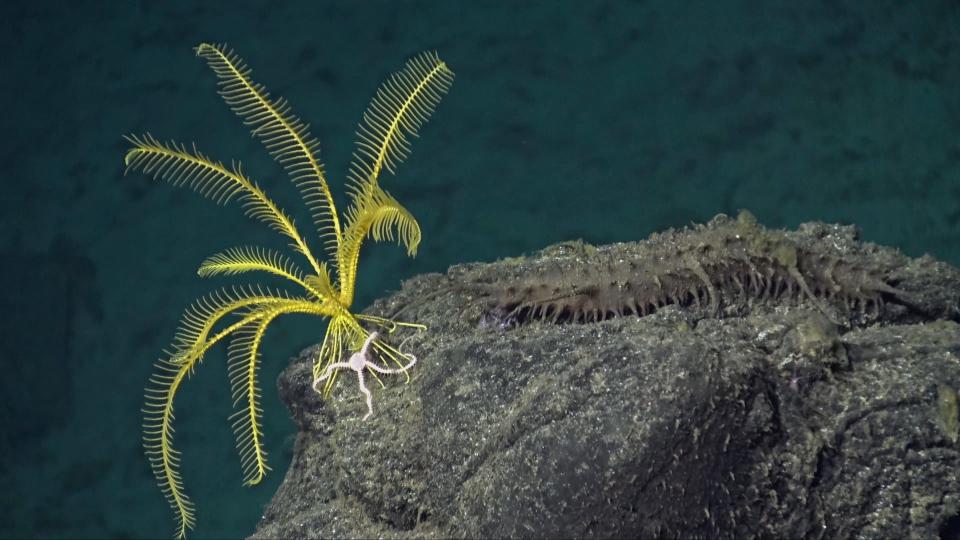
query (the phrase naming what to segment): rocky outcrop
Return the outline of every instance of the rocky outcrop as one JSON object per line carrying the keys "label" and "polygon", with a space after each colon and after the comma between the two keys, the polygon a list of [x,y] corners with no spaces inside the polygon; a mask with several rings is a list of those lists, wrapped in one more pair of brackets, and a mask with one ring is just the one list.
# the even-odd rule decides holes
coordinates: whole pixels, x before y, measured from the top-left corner
{"label": "rocky outcrop", "polygon": [[[303,352],[279,378],[281,393],[301,430],[285,481],[264,514],[254,538],[383,537],[771,537],[950,537],[960,531],[960,491],[957,392],[960,387],[960,270],[927,257],[912,260],[892,249],[857,242],[854,228],[812,222],[794,231],[766,231],[801,247],[826,242],[839,254],[881,269],[883,280],[911,302],[898,302],[894,294],[863,305],[865,313],[822,290],[816,299],[786,288],[719,301],[719,311],[681,301],[657,306],[645,315],[609,313],[596,323],[569,317],[506,320],[490,287],[512,283],[550,259],[584,258],[599,249],[579,243],[552,246],[530,257],[452,267],[447,274],[417,276],[391,297],[376,302],[367,312],[428,325],[424,333],[401,330],[387,338],[420,358],[407,383],[402,376],[384,377],[384,388],[372,382],[375,415],[362,422],[366,407],[351,372],[341,373],[331,399],[323,399],[311,389],[312,348]],[[677,235],[663,233],[636,245],[671,241]]]}

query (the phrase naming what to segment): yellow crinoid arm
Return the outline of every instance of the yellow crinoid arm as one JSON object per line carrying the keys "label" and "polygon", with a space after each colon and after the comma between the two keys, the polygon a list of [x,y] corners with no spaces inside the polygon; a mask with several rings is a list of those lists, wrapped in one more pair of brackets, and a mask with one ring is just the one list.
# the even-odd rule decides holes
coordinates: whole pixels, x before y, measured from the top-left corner
{"label": "yellow crinoid arm", "polygon": [[341,302],[348,306],[352,300],[360,248],[367,235],[372,233],[375,239],[392,238],[390,229],[397,226],[399,240],[406,245],[409,254],[414,254],[420,238],[419,227],[410,213],[378,186],[379,173],[385,168],[393,173],[410,151],[410,137],[415,137],[453,81],[454,74],[435,53],[423,53],[408,61],[404,69],[391,75],[381,86],[372,100],[358,128],[358,140],[348,179],[348,187],[353,201],[348,211],[343,243],[338,253]]}
{"label": "yellow crinoid arm", "polygon": [[239,310],[278,305],[290,300],[289,297],[278,291],[273,291],[257,286],[247,286],[219,290],[199,299],[186,309],[181,319],[181,323],[173,342],[174,349],[171,355],[171,361],[184,356],[189,352],[197,349],[207,342],[216,325],[226,316]]}
{"label": "yellow crinoid arm", "polygon": [[330,294],[331,288],[329,274],[324,263],[320,263],[321,271],[319,275],[306,278],[295,264],[283,255],[273,250],[257,247],[239,247],[228,249],[211,256],[202,262],[198,270],[198,275],[205,277],[217,275],[234,275],[247,272],[265,272],[282,277],[297,284],[319,300],[324,301],[334,300],[337,296]]}
{"label": "yellow crinoid arm", "polygon": [[219,93],[230,107],[262,142],[275,160],[283,166],[304,197],[329,255],[333,261],[341,240],[341,229],[333,199],[324,176],[323,167],[317,157],[319,142],[309,132],[309,126],[297,118],[284,98],[271,98],[264,86],[252,80],[250,76],[252,72],[238,56],[224,45],[202,43],[196,49],[196,54],[207,61],[219,80]]}
{"label": "yellow crinoid arm", "polygon": [[229,347],[229,372],[234,408],[243,402],[243,406],[238,408],[230,417],[235,434],[243,472],[245,485],[254,485],[260,482],[269,469],[266,463],[266,453],[263,448],[261,419],[262,411],[259,402],[261,393],[257,385],[257,374],[260,363],[259,347],[267,327],[276,317],[284,313],[283,308],[268,308],[261,311],[261,316],[237,330]]}
{"label": "yellow crinoid arm", "polygon": [[174,429],[172,425],[173,419],[173,396],[192,367],[176,363],[168,359],[160,359],[155,366],[155,373],[151,376],[145,399],[143,427],[143,444],[154,475],[161,490],[174,512],[177,522],[175,537],[184,538],[187,530],[195,526],[195,512],[193,503],[185,494],[181,475],[179,471],[180,453],[173,448]]}
{"label": "yellow crinoid arm", "polygon": [[364,238],[371,235],[377,242],[383,239],[390,240],[394,238],[393,228],[397,228],[397,240],[405,245],[410,256],[415,255],[421,236],[419,225],[411,213],[392,197],[375,185],[372,195],[361,209],[350,208],[347,214],[350,224],[347,228],[342,256],[340,291],[339,301],[344,305],[351,305],[353,296],[360,250]]}
{"label": "yellow crinoid arm", "polygon": [[329,312],[308,301],[296,300],[274,306],[267,306],[253,310],[243,318],[248,323],[238,328],[233,334],[228,352],[229,360],[229,373],[234,407],[238,410],[230,417],[235,434],[246,486],[259,483],[270,469],[266,462],[266,453],[263,448],[263,437],[261,421],[262,411],[260,404],[261,393],[257,381],[257,376],[260,365],[260,346],[267,328],[277,316],[289,313],[303,313],[328,316]]}
{"label": "yellow crinoid arm", "polygon": [[174,143],[162,143],[147,133],[143,137],[131,136],[125,137],[133,146],[125,155],[126,170],[139,170],[156,178],[165,180],[176,186],[185,185],[220,204],[225,204],[235,197],[239,198],[247,215],[264,222],[290,239],[294,249],[304,255],[316,273],[321,274],[321,268],[292,221],[255,183],[244,175],[238,163],[229,169],[221,163],[212,160],[198,151],[195,146],[188,150],[185,145]]}
{"label": "yellow crinoid arm", "polygon": [[[229,336],[236,335],[237,346],[231,350],[231,359],[241,357],[252,364],[244,370],[243,379],[250,389],[244,393],[248,400],[240,421],[236,420],[234,426],[236,431],[247,483],[256,483],[267,470],[265,453],[262,447],[259,424],[259,395],[255,378],[260,340],[267,324],[282,313],[306,313],[329,317],[331,311],[315,302],[302,299],[232,294],[225,293],[219,297],[222,301],[205,299],[197,303],[201,308],[191,308],[186,315],[176,349],[156,363],[156,370],[146,391],[144,413],[144,446],[154,474],[161,489],[175,513],[177,523],[176,536],[182,539],[195,522],[193,505],[185,493],[179,467],[179,452],[173,447],[174,429],[174,398],[181,385],[210,348]],[[209,330],[222,316],[247,308],[239,320],[214,333]],[[236,373],[236,362],[231,363],[231,372]],[[207,313],[207,320],[197,320],[203,313]],[[190,340],[187,335],[196,335]]]}

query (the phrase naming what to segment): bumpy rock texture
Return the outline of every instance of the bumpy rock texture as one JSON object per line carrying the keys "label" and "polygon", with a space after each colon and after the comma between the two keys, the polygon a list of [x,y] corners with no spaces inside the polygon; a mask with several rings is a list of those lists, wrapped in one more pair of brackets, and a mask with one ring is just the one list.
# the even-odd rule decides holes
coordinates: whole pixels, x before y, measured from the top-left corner
{"label": "bumpy rock texture", "polygon": [[[399,331],[388,339],[420,357],[408,385],[401,376],[384,377],[385,389],[371,381],[375,415],[363,423],[366,408],[352,372],[342,372],[331,399],[324,400],[310,389],[312,349],[304,351],[279,378],[281,393],[300,427],[293,462],[253,538],[382,537],[751,537],[954,537],[960,530],[960,491],[957,390],[960,386],[960,270],[928,257],[910,259],[892,249],[857,242],[855,228],[810,222],[793,231],[770,231],[743,215],[736,220],[721,215],[705,226],[655,235],[643,242],[596,248],[576,242],[552,246],[530,257],[452,267],[446,275],[418,275],[393,296],[376,302],[367,312],[428,325],[427,332]],[[610,291],[623,289],[626,282],[652,299],[639,315]],[[654,268],[658,276],[629,277],[630,268]],[[566,304],[552,304],[546,288],[562,290]],[[723,228],[742,227],[730,240],[717,241]],[[650,283],[681,288],[652,296]]]}

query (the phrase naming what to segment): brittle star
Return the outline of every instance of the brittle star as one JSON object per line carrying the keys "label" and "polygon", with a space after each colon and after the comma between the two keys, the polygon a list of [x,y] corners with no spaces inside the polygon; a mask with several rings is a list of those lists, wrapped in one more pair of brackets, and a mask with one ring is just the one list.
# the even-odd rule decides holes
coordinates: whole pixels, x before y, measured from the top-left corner
{"label": "brittle star", "polygon": [[364,370],[368,368],[378,373],[385,374],[391,374],[404,373],[417,362],[417,358],[412,354],[403,354],[412,360],[407,364],[399,368],[383,368],[371,361],[370,349],[375,341],[379,336],[378,332],[372,331],[359,351],[352,354],[348,361],[331,363],[327,367],[323,375],[313,381],[313,389],[319,393],[318,384],[331,376],[334,370],[349,368],[356,372],[360,389],[365,396],[368,413],[363,417],[364,421],[373,414],[372,401],[372,396],[365,384]]}

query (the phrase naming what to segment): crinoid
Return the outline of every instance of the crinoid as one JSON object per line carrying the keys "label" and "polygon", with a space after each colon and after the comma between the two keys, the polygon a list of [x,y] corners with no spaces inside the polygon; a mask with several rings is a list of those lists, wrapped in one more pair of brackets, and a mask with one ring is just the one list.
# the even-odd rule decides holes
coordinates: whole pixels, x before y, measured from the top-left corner
{"label": "crinoid", "polygon": [[[132,146],[124,158],[128,170],[135,169],[177,185],[185,185],[221,204],[237,199],[250,217],[265,223],[287,237],[294,251],[310,265],[305,273],[290,259],[274,250],[256,247],[234,247],[203,260],[198,272],[202,276],[229,275],[259,271],[279,276],[299,287],[298,295],[255,285],[225,289],[200,299],[187,309],[170,349],[158,362],[146,392],[144,440],[147,455],[158,482],[177,517],[176,536],[181,537],[195,524],[194,508],[184,491],[179,469],[179,452],[173,448],[174,397],[181,385],[212,347],[229,338],[229,370],[236,411],[233,420],[246,485],[257,484],[269,470],[263,445],[257,375],[261,342],[268,325],[278,316],[290,313],[311,314],[330,319],[314,369],[314,381],[324,380],[323,393],[329,395],[337,370],[327,370],[349,351],[361,351],[371,373],[406,373],[414,358],[378,338],[401,326],[424,327],[351,312],[361,244],[369,236],[377,240],[397,238],[413,257],[421,237],[420,227],[410,212],[377,184],[383,168],[393,173],[409,152],[409,138],[415,136],[453,81],[453,73],[434,53],[422,53],[387,79],[377,91],[359,125],[357,145],[347,182],[351,203],[341,224],[318,156],[318,143],[282,98],[271,98],[263,86],[250,79],[251,72],[237,56],[223,45],[200,44],[195,54],[207,61],[219,80],[219,93],[293,180],[309,207],[329,260],[318,262],[292,221],[237,164],[228,167],[203,155],[193,146],[162,142],[149,135],[126,137]],[[373,361],[398,366],[385,369]]]}

